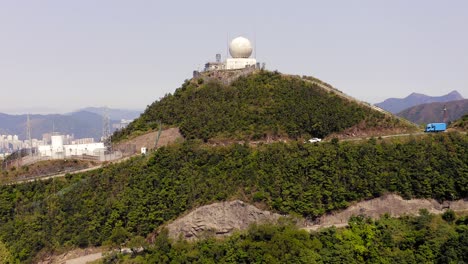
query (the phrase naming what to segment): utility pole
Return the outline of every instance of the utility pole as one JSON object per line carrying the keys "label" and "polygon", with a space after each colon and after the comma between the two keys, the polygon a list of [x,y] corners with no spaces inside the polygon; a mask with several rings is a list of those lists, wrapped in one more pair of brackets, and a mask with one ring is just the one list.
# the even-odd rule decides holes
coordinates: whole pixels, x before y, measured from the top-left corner
{"label": "utility pole", "polygon": [[444,105],[443,114],[443,122],[446,123],[448,122],[448,113],[446,105]]}

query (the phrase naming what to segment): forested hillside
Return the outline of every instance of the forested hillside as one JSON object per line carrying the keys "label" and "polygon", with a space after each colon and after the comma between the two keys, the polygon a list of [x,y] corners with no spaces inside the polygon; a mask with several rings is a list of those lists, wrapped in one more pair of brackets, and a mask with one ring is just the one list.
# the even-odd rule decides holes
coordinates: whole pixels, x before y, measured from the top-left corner
{"label": "forested hillside", "polygon": [[178,126],[184,137],[188,139],[229,139],[238,140],[286,137],[292,138],[309,137],[324,137],[332,133],[339,132],[359,124],[365,124],[363,127],[384,129],[408,126],[401,123],[398,119],[389,117],[375,110],[339,96],[333,92],[328,92],[312,83],[295,76],[284,76],[276,72],[260,71],[238,79],[228,86],[215,82],[203,83],[203,79],[195,79],[185,82],[181,88],[148,106],[143,114],[125,129],[114,135],[113,141],[118,141],[133,134],[137,134],[157,127],[157,121],[161,120],[163,124],[171,126]]}
{"label": "forested hillside", "polygon": [[336,142],[319,144],[281,143],[261,145],[255,148],[236,144],[226,147],[211,147],[192,141],[162,148],[147,157],[137,157],[125,162],[83,174],[68,176],[64,178],[0,187],[0,239],[13,257],[22,263],[31,262],[38,253],[53,251],[67,247],[111,244],[118,245],[131,237],[146,236],[166,222],[195,207],[215,201],[239,198],[247,202],[263,203],[265,207],[277,212],[298,214],[312,219],[329,211],[346,207],[351,202],[376,197],[388,192],[396,192],[407,198],[416,197],[432,197],[442,201],[468,197],[468,139],[466,135],[454,133],[445,133],[397,141],[386,141],[375,139],[363,142]]}

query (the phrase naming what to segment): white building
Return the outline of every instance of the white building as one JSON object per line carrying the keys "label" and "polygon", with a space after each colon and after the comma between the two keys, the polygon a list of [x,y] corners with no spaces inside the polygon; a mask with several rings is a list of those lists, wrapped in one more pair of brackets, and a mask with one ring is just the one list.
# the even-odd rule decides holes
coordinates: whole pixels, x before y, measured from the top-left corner
{"label": "white building", "polygon": [[228,58],[226,61],[226,69],[230,70],[231,69],[241,69],[249,67],[255,67],[256,63],[256,58],[248,58],[251,56],[253,49],[251,44],[249,40],[243,37],[237,37],[230,42],[229,48],[229,52],[232,58]]}
{"label": "white building", "polygon": [[257,62],[255,58],[249,58],[252,54],[253,49],[250,41],[246,38],[240,36],[232,40],[229,46],[229,52],[232,58],[227,58],[225,62],[220,62],[220,56],[218,53],[216,57],[216,62],[209,62],[205,64],[205,71],[220,70],[229,70],[242,69],[250,67],[256,67]]}
{"label": "white building", "polygon": [[74,156],[88,155],[93,156],[99,156],[104,153],[106,149],[103,143],[76,144],[72,144],[64,145],[64,135],[52,135],[51,138],[51,145],[43,145],[38,147],[38,151],[40,156],[45,157],[49,157],[57,159]]}

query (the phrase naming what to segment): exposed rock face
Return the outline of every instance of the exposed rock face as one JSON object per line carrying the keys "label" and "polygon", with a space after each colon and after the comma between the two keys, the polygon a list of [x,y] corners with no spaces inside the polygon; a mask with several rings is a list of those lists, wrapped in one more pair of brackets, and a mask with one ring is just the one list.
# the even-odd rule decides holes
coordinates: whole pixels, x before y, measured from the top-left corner
{"label": "exposed rock face", "polygon": [[[253,223],[275,223],[282,216],[268,211],[263,211],[253,206],[238,200],[230,202],[221,202],[201,207],[167,225],[169,236],[173,239],[177,239],[181,237],[188,240],[195,240],[209,235],[218,236],[226,236],[231,234],[235,230],[243,230]],[[426,209],[431,213],[436,214],[440,214],[444,212],[449,208],[455,211],[468,211],[468,199],[464,199],[455,201],[448,201],[440,203],[433,199],[417,199],[405,200],[397,194],[388,194],[377,198],[360,202],[353,205],[342,211],[325,215],[319,218],[314,223],[306,221],[300,224],[304,230],[315,230],[332,226],[341,227],[347,226],[350,216],[364,215],[376,219],[380,218],[383,214],[387,213],[393,217],[400,217],[404,215],[418,215],[420,209]]]}
{"label": "exposed rock face", "polygon": [[433,199],[417,199],[405,200],[397,194],[389,194],[377,198],[355,204],[340,212],[325,215],[317,219],[314,223],[310,223],[305,229],[312,230],[333,226],[339,227],[346,226],[350,217],[352,216],[363,215],[376,219],[380,218],[383,214],[387,213],[393,217],[399,217],[405,215],[418,215],[420,209],[426,209],[431,213],[436,214],[440,214],[449,208],[455,211],[463,211],[468,210],[468,199],[453,201],[446,201],[441,204]]}
{"label": "exposed rock face", "polygon": [[194,240],[202,237],[205,235],[223,236],[230,235],[235,230],[241,230],[245,229],[251,224],[255,223],[276,222],[281,215],[267,211],[263,211],[253,206],[238,200],[228,202],[222,202],[204,206],[198,208],[187,215],[176,220],[168,225],[169,237],[177,240],[180,236],[185,239]]}

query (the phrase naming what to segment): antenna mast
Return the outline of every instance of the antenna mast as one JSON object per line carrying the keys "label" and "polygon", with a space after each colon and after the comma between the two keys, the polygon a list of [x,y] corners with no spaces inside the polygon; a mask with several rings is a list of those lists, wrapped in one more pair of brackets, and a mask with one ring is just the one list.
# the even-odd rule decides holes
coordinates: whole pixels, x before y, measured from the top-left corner
{"label": "antenna mast", "polygon": [[27,117],[27,132],[26,130],[27,136],[26,134],[27,138],[28,142],[29,140],[29,155],[32,155],[33,152],[32,151],[33,146],[32,145],[31,129],[30,116],[28,112]]}
{"label": "antenna mast", "polygon": [[105,144],[106,145],[110,146],[110,138],[111,134],[110,129],[110,120],[109,116],[108,109],[107,107],[104,107],[103,112],[103,125],[102,140]]}
{"label": "antenna mast", "polygon": [[446,105],[444,105],[443,114],[443,122],[446,123],[448,122],[448,113]]}

